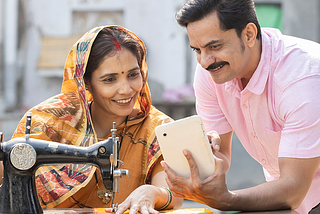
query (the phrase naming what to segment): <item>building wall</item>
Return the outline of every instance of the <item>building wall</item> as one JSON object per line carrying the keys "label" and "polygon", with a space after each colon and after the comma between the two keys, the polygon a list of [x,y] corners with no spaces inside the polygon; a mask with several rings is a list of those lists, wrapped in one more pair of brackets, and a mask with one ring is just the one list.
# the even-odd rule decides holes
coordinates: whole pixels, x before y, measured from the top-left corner
{"label": "building wall", "polygon": [[[159,1],[141,1],[133,0],[103,1],[57,0],[53,1],[49,0],[30,0],[28,6],[28,18],[29,28],[27,34],[28,44],[25,69],[23,97],[23,108],[27,109],[37,104],[41,101],[59,92],[61,85],[63,68],[56,68],[51,72],[52,69],[41,69],[37,68],[37,62],[40,56],[41,40],[45,37],[68,37],[78,35],[80,36],[93,27],[99,25],[120,24],[131,30],[145,42],[148,51],[147,56],[149,72],[149,79],[153,82],[150,86],[159,84],[160,88],[167,89],[183,86],[186,82],[186,76],[185,72],[186,68],[185,52],[189,50],[186,45],[185,31],[176,24],[174,17],[176,8],[180,7],[183,3],[180,1],[167,0]],[[102,15],[109,13],[118,14],[119,19],[111,19]],[[160,97],[153,96],[154,100]]]}
{"label": "building wall", "polygon": [[[2,83],[3,71],[3,25],[4,13],[2,12],[3,10],[3,1],[1,0],[0,3],[0,83],[1,83]],[[1,84],[0,85],[0,97],[2,97],[3,88],[2,84]],[[2,111],[0,106],[0,112],[4,111],[3,110]],[[1,99],[0,102],[2,101],[3,102]]]}
{"label": "building wall", "polygon": [[[195,58],[188,45],[186,31],[176,23],[174,16],[177,9],[183,5],[184,0],[165,0],[161,1],[133,0],[120,0],[116,1],[108,0],[30,0],[23,1],[26,12],[26,26],[25,39],[24,58],[22,86],[19,103],[22,110],[26,110],[53,95],[59,93],[62,79],[63,67],[52,69],[39,69],[37,65],[41,52],[41,42],[44,37],[54,37],[59,38],[63,37],[80,36],[89,29],[97,25],[120,24],[135,32],[146,44],[148,52],[149,81],[154,100],[160,100],[163,90],[173,89],[192,82],[195,64]],[[320,23],[319,12],[320,4],[318,0],[256,0],[255,3],[280,3],[283,10],[283,33],[316,41],[320,41]],[[93,14],[120,14],[118,19],[113,19],[106,16]]]}
{"label": "building wall", "polygon": [[283,33],[285,34],[303,38],[318,42],[320,41],[320,15],[319,11],[320,7],[320,0],[254,0],[255,3],[265,3],[269,4],[271,3],[280,4],[283,12]]}

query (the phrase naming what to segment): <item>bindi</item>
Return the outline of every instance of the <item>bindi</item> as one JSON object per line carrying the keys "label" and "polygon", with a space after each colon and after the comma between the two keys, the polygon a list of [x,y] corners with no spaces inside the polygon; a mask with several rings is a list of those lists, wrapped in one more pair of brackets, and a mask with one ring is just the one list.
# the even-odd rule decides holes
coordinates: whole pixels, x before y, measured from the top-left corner
{"label": "bindi", "polygon": [[120,72],[123,74],[124,74],[124,71]]}

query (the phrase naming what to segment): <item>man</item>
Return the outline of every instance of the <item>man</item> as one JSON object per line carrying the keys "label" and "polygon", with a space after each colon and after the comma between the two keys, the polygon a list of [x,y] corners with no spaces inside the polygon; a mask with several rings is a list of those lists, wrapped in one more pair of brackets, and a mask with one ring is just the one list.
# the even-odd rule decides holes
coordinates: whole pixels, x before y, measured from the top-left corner
{"label": "man", "polygon": [[[253,0],[189,0],[176,15],[177,22],[182,26],[186,27],[190,42],[190,46],[196,53],[198,63],[194,83],[197,112],[203,119],[207,132],[217,131],[220,137],[212,140],[214,152],[216,158],[216,173],[204,180],[200,179],[197,167],[189,151],[184,151],[191,170],[191,177],[185,178],[177,175],[162,161],[163,166],[167,175],[167,183],[176,196],[199,202],[220,210],[257,211],[287,209],[295,209],[300,213],[307,213],[320,202],[320,48],[319,44],[309,41],[283,35],[276,29],[260,29],[255,12]],[[257,160],[263,167],[267,182],[254,187],[230,192],[226,187],[225,174],[229,170],[231,155],[231,140],[233,131],[236,133],[243,145],[253,158]]]}

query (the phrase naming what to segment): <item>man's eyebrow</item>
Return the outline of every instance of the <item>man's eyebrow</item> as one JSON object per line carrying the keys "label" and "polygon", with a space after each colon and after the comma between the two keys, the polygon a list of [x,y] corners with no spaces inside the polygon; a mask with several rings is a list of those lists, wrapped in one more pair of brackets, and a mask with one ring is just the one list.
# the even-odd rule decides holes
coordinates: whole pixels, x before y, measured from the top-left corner
{"label": "man's eyebrow", "polygon": [[190,48],[196,50],[200,48],[196,48],[190,45]]}
{"label": "man's eyebrow", "polygon": [[202,47],[203,48],[205,48],[209,46],[217,43],[221,41],[219,40],[211,40],[211,41],[207,43],[207,44]]}
{"label": "man's eyebrow", "polygon": [[[201,47],[204,48],[205,48],[209,46],[217,43],[221,41],[219,40],[212,40],[203,46]],[[196,48],[190,45],[190,48],[194,49],[198,49],[200,48]]]}

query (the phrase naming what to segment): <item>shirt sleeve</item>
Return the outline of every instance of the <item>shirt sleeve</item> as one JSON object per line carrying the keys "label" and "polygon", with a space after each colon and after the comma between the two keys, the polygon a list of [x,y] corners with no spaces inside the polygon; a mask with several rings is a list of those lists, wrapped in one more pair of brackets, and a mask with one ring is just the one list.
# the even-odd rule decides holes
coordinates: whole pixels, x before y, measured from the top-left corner
{"label": "shirt sleeve", "polygon": [[218,132],[219,134],[223,134],[232,131],[232,129],[226,118],[219,105],[218,99],[215,92],[215,84],[212,79],[210,74],[198,64],[196,69],[194,81],[194,87],[196,99],[196,110],[198,115],[202,118],[205,128],[207,132],[214,130]]}
{"label": "shirt sleeve", "polygon": [[284,124],[281,136],[279,151],[279,157],[311,158],[320,156],[320,136],[319,132],[320,128],[320,75],[309,77],[296,81],[285,89],[279,98],[279,116],[284,120]]}

